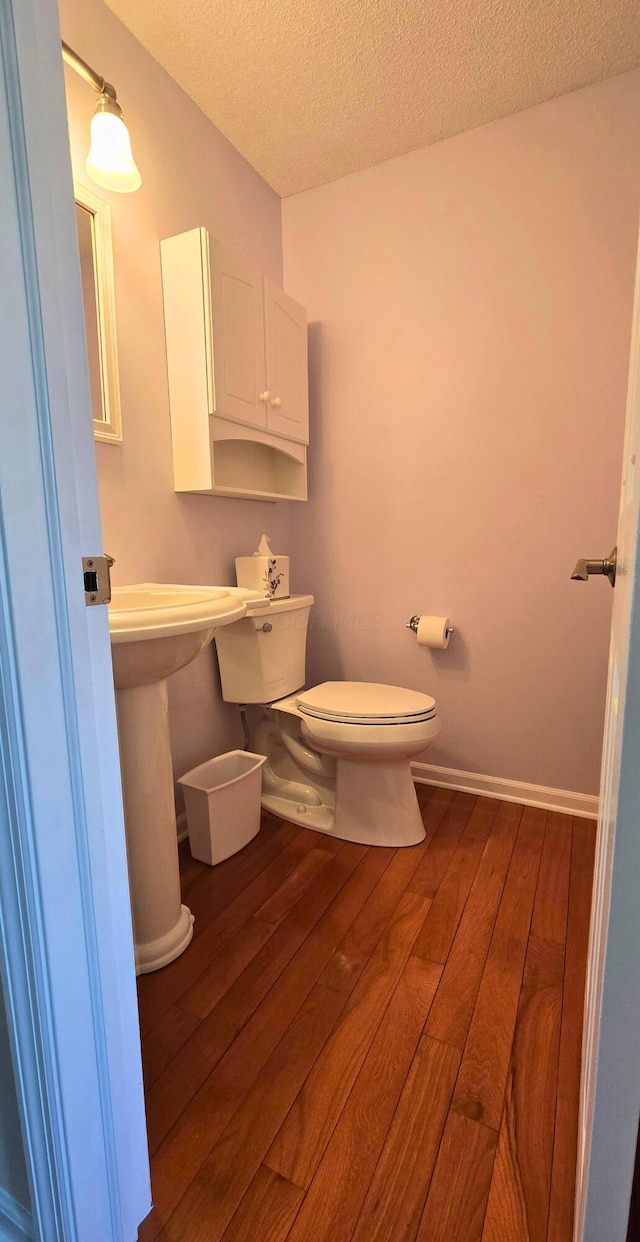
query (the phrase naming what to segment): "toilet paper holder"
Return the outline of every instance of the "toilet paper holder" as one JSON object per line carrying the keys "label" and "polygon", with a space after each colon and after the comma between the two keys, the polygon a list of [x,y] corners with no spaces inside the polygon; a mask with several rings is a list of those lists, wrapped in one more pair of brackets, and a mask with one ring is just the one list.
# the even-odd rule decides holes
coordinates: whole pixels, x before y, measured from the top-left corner
{"label": "toilet paper holder", "polygon": [[[420,620],[420,615],[417,614],[411,617],[410,621],[406,624],[405,628],[412,630],[416,634]],[[450,639],[454,632],[454,626],[448,626],[445,632],[447,639]]]}

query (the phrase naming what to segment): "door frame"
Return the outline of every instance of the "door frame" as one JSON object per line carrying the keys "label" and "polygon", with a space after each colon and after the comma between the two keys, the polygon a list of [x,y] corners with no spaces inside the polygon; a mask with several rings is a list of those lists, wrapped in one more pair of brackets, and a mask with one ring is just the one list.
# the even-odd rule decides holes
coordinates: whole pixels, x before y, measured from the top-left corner
{"label": "door frame", "polygon": [[71,170],[56,0],[0,0],[0,266],[3,276],[0,336],[0,889],[0,964],[32,1199],[31,1235],[52,1242],[84,1242],[88,1238],[132,1242],[151,1202],[115,709],[106,608],[85,608],[81,558],[102,551]]}

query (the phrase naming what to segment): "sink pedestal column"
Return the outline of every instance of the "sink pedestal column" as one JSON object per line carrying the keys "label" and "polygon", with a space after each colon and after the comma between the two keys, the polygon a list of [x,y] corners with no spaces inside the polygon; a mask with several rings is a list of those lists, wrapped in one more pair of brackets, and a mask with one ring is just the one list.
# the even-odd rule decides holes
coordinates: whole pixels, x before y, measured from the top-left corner
{"label": "sink pedestal column", "polygon": [[193,915],[181,902],[180,881],[168,716],[167,683],[162,681],[119,689],[116,695],[128,862],[134,933],[136,970],[138,974],[148,973],[168,964],[182,953],[191,941],[193,933]]}

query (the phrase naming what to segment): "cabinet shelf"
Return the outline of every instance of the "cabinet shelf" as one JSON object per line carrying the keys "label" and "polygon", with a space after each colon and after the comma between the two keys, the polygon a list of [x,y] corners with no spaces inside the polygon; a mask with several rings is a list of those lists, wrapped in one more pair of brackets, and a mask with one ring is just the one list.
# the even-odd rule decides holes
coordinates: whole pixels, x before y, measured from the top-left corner
{"label": "cabinet shelf", "polygon": [[247,437],[247,430],[215,419],[212,439],[213,493],[227,495],[233,493],[247,498],[306,500],[306,446],[278,444],[274,438],[263,434],[259,440]]}
{"label": "cabinet shelf", "polygon": [[199,494],[208,494],[233,498],[264,501],[268,502],[287,501],[302,501],[306,500],[306,496],[297,496],[286,493],[265,492],[231,487],[220,486],[216,486],[206,492]]}

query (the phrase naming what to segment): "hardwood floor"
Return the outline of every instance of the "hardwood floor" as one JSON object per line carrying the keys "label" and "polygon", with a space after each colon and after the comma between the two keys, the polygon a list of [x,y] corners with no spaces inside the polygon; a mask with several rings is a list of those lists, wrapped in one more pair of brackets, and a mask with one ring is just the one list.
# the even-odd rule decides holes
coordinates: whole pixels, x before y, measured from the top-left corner
{"label": "hardwood floor", "polygon": [[242,852],[211,870],[181,850],[184,898],[196,916],[194,941],[175,964],[138,980],[154,1206],[140,1230],[140,1242],[524,1242],[571,1242],[583,1000],[595,834],[591,821],[423,786],[418,790],[427,834],[424,843],[406,850],[374,849],[333,840],[264,815],[262,831]]}

